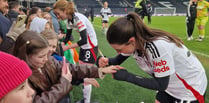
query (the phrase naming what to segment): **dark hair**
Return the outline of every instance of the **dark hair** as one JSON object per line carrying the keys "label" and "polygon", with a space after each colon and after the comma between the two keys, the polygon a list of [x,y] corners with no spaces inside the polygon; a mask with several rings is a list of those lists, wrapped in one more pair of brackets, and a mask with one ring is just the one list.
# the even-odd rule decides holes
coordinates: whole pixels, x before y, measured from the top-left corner
{"label": "dark hair", "polygon": [[14,9],[14,8],[19,6],[18,2],[14,1],[10,1],[9,4],[9,9]]}
{"label": "dark hair", "polygon": [[13,55],[27,62],[28,64],[27,57],[28,55],[35,54],[41,49],[47,48],[49,45],[47,40],[41,36],[37,32],[31,31],[26,31],[22,33],[17,39],[15,43],[14,49],[13,51]]}
{"label": "dark hair", "polygon": [[36,14],[37,13],[39,9],[42,9],[38,7],[32,7],[29,12],[29,15],[34,14]]}
{"label": "dark hair", "polygon": [[36,14],[37,13],[39,9],[42,9],[38,7],[32,7],[29,11],[29,12],[25,21],[25,24],[28,24],[28,20],[30,16]]}
{"label": "dark hair", "polygon": [[26,15],[27,13],[27,8],[23,7],[21,7],[20,6],[19,11],[23,11]]}
{"label": "dark hair", "polygon": [[177,37],[177,36],[170,33],[166,32],[162,30],[150,28],[144,24],[140,17],[136,13],[132,12],[129,12],[127,16],[119,18],[111,24],[107,32],[107,39],[110,44],[126,44],[129,40],[131,37],[135,37],[136,43],[136,50],[137,48],[140,52],[141,53],[146,55],[145,49],[144,46],[145,43],[154,41],[155,40],[159,39],[159,37],[164,38],[169,41],[175,43],[178,47],[182,47],[183,41]]}

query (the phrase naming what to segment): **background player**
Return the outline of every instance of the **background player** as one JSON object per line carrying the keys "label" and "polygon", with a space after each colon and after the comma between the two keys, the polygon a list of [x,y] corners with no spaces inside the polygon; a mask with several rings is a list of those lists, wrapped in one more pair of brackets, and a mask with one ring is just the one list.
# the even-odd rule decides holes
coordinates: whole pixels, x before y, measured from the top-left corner
{"label": "background player", "polygon": [[100,14],[102,17],[102,25],[104,33],[106,34],[108,27],[109,17],[107,16],[112,14],[111,10],[108,6],[108,2],[106,1],[105,1],[103,6],[105,6],[101,9]]}
{"label": "background player", "polygon": [[143,21],[144,17],[145,15],[146,17],[148,10],[147,11],[146,1],[144,0],[137,0],[135,4],[135,12],[140,16]]}
{"label": "background player", "polygon": [[[91,23],[88,19],[87,17],[80,13],[76,12],[75,11],[73,2],[69,2],[65,0],[61,0],[57,1],[55,6],[53,10],[54,10],[54,12],[57,16],[58,19],[62,19],[63,20],[68,19],[67,26],[67,34],[65,39],[63,43],[62,42],[62,47],[64,51],[75,48],[80,47],[79,56],[79,64],[82,64],[93,65],[96,61],[98,49],[98,44],[96,34],[94,29]],[[91,85],[84,85],[83,93],[84,99],[84,103],[88,103],[90,102],[92,87]],[[80,36],[81,39],[77,42],[67,46],[65,45],[70,39],[70,37],[69,37],[72,33],[72,31],[73,29],[79,32]],[[88,79],[92,79],[94,78],[90,78]]]}
{"label": "background player", "polygon": [[209,2],[208,2],[204,0],[198,0],[197,7],[197,15],[196,22],[199,32],[199,38],[196,40],[201,41],[204,39],[205,35],[205,26],[208,21],[208,14]]}
{"label": "background player", "polygon": [[193,39],[192,34],[194,29],[195,21],[197,13],[197,8],[196,10],[197,4],[197,0],[190,0],[187,10],[186,20],[187,32],[187,40],[189,41]]}

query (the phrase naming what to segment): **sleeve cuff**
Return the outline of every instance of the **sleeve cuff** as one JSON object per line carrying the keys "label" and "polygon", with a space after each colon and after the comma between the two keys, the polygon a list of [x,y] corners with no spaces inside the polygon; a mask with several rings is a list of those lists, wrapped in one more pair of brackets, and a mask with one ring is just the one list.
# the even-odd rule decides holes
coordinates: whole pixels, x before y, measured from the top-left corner
{"label": "sleeve cuff", "polygon": [[99,76],[100,79],[104,79],[105,75],[102,71],[103,68],[99,68],[98,70]]}

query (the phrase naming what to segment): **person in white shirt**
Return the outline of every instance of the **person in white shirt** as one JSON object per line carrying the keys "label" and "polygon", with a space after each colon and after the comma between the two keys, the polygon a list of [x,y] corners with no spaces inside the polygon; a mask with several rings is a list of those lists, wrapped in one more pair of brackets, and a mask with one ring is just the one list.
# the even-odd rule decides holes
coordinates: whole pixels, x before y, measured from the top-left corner
{"label": "person in white shirt", "polygon": [[[69,2],[65,0],[60,0],[56,2],[56,4],[53,9],[58,19],[62,19],[63,20],[67,19],[68,20],[67,25],[67,32],[66,37],[62,43],[63,44],[61,44],[64,51],[75,48],[80,47],[79,56],[79,64],[83,64],[92,65],[96,62],[98,50],[98,43],[95,31],[90,21],[89,21],[87,17],[80,13],[76,12],[75,11],[73,2]],[[91,93],[92,89],[92,85],[88,85],[84,83],[83,95],[84,97],[84,103],[90,103]],[[76,30],[80,35],[80,40],[77,42],[70,45],[65,45],[70,39],[71,34],[72,36],[72,30]],[[90,80],[95,79],[93,78],[87,78]]]}
{"label": "person in white shirt", "polygon": [[136,13],[129,13],[126,17],[122,17],[113,22],[110,26],[107,32],[107,40],[111,46],[111,47],[115,49],[119,55],[115,57],[111,58],[102,57],[98,59],[98,64],[101,68],[107,65],[116,65],[120,64],[125,60],[132,54],[140,68],[147,73],[153,77],[151,78],[147,78],[137,75],[130,73],[126,70],[120,70],[113,75],[116,80],[126,81],[140,86],[146,88],[158,91],[156,95],[156,99],[155,103],[204,103],[204,94],[206,93],[207,83],[207,79],[206,75],[205,70],[199,60],[193,54],[183,43],[183,41],[176,36],[170,33],[157,29],[147,27]]}
{"label": "person in white shirt", "polygon": [[109,2],[105,1],[103,6],[105,6],[100,10],[100,14],[102,18],[102,25],[104,33],[106,34],[108,28],[109,16],[110,15],[112,14],[111,10],[108,6],[108,3]]}

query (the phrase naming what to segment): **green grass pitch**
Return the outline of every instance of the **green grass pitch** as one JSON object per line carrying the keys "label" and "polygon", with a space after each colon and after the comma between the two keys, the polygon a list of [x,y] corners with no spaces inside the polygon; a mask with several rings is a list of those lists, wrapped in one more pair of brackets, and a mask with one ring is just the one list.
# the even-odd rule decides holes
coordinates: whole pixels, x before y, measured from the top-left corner
{"label": "green grass pitch", "polygon": [[[98,101],[100,103],[139,103],[143,101],[145,103],[154,103],[155,99],[155,95],[156,91],[147,89],[134,85],[130,83],[119,81],[114,80],[111,75],[108,74],[103,80],[101,80],[97,79],[100,84],[100,88],[97,88],[93,87],[91,100],[94,102],[94,101]],[[181,38],[189,49],[193,51],[202,63],[206,70],[207,75],[209,78],[209,47],[208,49],[209,41],[209,27],[207,24],[205,28],[206,30],[206,37],[203,42],[198,42],[194,40],[192,41],[187,41],[186,38],[186,30],[185,17],[183,16],[160,16],[158,17],[152,17],[152,24],[147,25],[153,28],[158,28],[174,34]],[[112,49],[108,43],[107,44],[106,38],[102,31],[102,29],[101,18],[97,17],[94,22],[93,24],[97,35],[100,50],[102,51],[104,55],[108,57],[115,56],[116,52]],[[139,69],[133,58],[129,58],[129,59],[125,61],[122,65],[124,67],[128,69],[128,71],[141,76],[148,77],[150,77],[148,75]],[[73,92],[70,94],[74,96],[72,98],[74,102],[82,99],[82,89],[81,85],[79,86],[74,86]],[[193,35],[194,39],[198,38],[198,31],[196,25],[195,28]],[[205,98],[206,96],[206,102],[204,103],[209,103],[209,91],[208,89]],[[74,33],[75,41],[79,39],[78,35],[76,32],[72,32]],[[110,20],[110,25],[114,20],[118,17],[111,17]],[[145,23],[147,23],[147,18],[145,18]]]}

